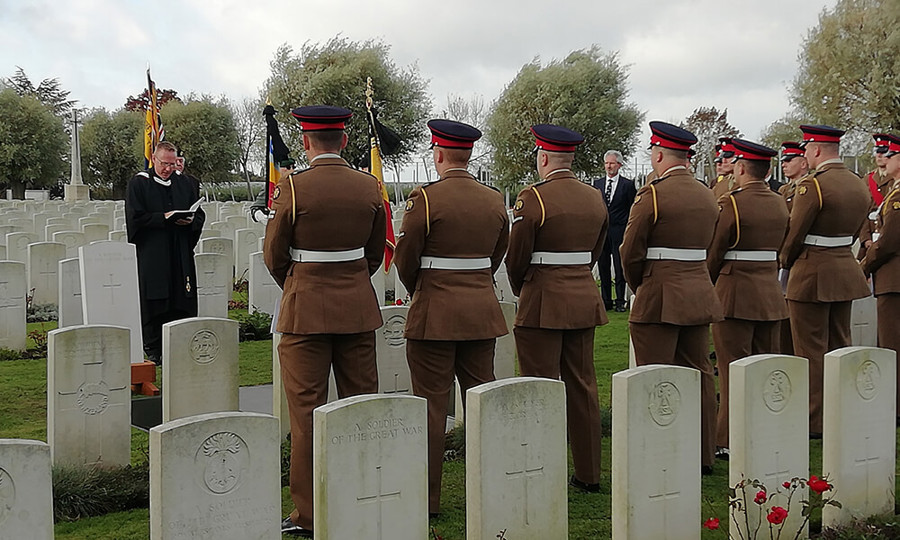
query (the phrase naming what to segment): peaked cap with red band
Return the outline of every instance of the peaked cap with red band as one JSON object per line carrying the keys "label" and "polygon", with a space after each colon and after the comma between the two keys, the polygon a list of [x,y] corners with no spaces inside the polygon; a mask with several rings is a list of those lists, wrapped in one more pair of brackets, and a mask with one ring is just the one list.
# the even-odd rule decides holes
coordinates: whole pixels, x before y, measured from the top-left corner
{"label": "peaked cap with red band", "polygon": [[887,154],[889,157],[894,155],[900,153],[900,137],[896,136],[892,134],[887,134],[887,138],[889,143]]}
{"label": "peaked cap with red band", "polygon": [[873,134],[874,144],[874,149],[876,153],[883,154],[887,152],[889,148],[890,142],[890,135],[883,133]]}
{"label": "peaked cap with red band", "polygon": [[650,142],[651,146],[658,146],[675,150],[688,151],[693,144],[696,144],[697,140],[696,136],[692,133],[684,129],[668,123],[659,121],[653,121],[649,123],[651,131],[651,137]]}
{"label": "peaked cap with red band", "polygon": [[755,161],[769,161],[779,153],[777,151],[766,146],[742,139],[733,139],[732,144],[735,150],[735,159],[739,159]]}
{"label": "peaked cap with red band", "polygon": [[799,127],[803,134],[802,146],[810,142],[825,143],[839,143],[842,135],[844,135],[845,131],[829,126],[823,125],[800,125]]}
{"label": "peaked cap with red band", "polygon": [[340,107],[321,105],[305,106],[296,108],[291,111],[292,116],[298,119],[302,130],[307,131],[344,130],[346,121],[353,115],[350,110]]}
{"label": "peaked cap with red band", "polygon": [[[735,147],[733,144],[733,138],[729,137],[719,137],[719,145],[720,155],[725,158],[730,157],[735,153]],[[730,153],[731,155],[727,155]]]}
{"label": "peaked cap with red band", "polygon": [[464,123],[450,120],[440,119],[428,120],[427,125],[432,134],[431,144],[435,146],[450,148],[472,149],[475,142],[482,137],[481,131],[474,127]]}
{"label": "peaked cap with red band", "polygon": [[796,157],[805,155],[805,152],[800,143],[792,141],[786,141],[781,143],[782,160],[787,161]]}
{"label": "peaked cap with red band", "polygon": [[550,124],[539,124],[531,127],[531,130],[536,139],[536,147],[545,151],[560,152],[574,152],[579,144],[583,143],[584,139],[582,135],[568,128]]}

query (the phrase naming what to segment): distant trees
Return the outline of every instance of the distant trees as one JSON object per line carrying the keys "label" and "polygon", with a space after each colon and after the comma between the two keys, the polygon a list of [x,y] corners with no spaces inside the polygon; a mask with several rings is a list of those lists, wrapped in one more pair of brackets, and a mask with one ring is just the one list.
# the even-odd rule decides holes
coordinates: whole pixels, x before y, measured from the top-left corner
{"label": "distant trees", "polygon": [[0,187],[10,187],[14,199],[23,199],[26,188],[43,188],[55,185],[65,170],[65,162],[63,158],[68,148],[69,140],[60,118],[55,115],[53,108],[42,103],[37,96],[31,94],[19,95],[14,88],[0,89]]}
{"label": "distant trees", "polygon": [[715,176],[715,169],[713,161],[715,157],[715,147],[720,137],[742,137],[741,132],[727,121],[727,109],[720,111],[715,107],[699,107],[693,111],[691,115],[686,118],[681,127],[690,131],[697,137],[698,141],[693,147],[697,154],[695,161],[702,160],[704,164],[703,169],[707,183]]}
{"label": "distant trees", "polygon": [[576,130],[585,137],[585,143],[578,148],[573,169],[586,177],[603,172],[603,154],[610,149],[617,149],[627,156],[632,148],[644,115],[635,105],[627,102],[627,69],[620,64],[616,54],[602,52],[598,46],[591,48],[572,52],[564,60],[553,60],[544,67],[538,58],[523,66],[495,103],[487,122],[487,138],[493,149],[493,177],[497,185],[512,188],[521,183],[536,179],[533,154],[534,140],[529,127],[535,124],[552,123]]}
{"label": "distant trees", "polygon": [[92,110],[85,118],[81,132],[81,142],[83,174],[85,183],[91,186],[93,198],[123,199],[127,182],[133,175],[144,168],[143,141],[144,115],[140,112],[121,109],[112,113],[101,108]]}
{"label": "distant trees", "polygon": [[366,118],[365,94],[367,77],[373,78],[374,105],[379,114],[379,120],[399,134],[403,141],[398,152],[384,158],[390,165],[407,163],[424,144],[427,131],[425,124],[430,108],[430,101],[426,93],[426,82],[420,75],[415,65],[405,68],[398,68],[389,56],[389,47],[381,41],[373,40],[358,42],[337,36],[323,44],[305,43],[297,53],[286,43],[278,49],[271,63],[271,74],[265,84],[265,92],[277,111],[283,137],[294,155],[300,160],[304,160],[299,125],[290,115],[291,110],[299,106],[324,104],[349,108],[354,114],[347,128],[349,143],[343,155],[352,163],[356,163],[369,148]]}
{"label": "distant trees", "polygon": [[215,99],[208,96],[202,96],[198,98],[190,97],[184,100],[171,100],[163,107],[160,114],[165,130],[165,140],[170,141],[183,151],[186,158],[186,170],[208,182],[229,181],[233,179],[233,171],[240,155],[240,150],[234,119],[226,100],[222,98]]}
{"label": "distant trees", "polygon": [[13,89],[18,95],[33,97],[43,104],[55,115],[61,118],[67,116],[77,101],[68,99],[70,92],[62,89],[59,80],[55,78],[44,79],[36,87],[21,67],[18,67],[14,75],[3,80],[6,86]]}

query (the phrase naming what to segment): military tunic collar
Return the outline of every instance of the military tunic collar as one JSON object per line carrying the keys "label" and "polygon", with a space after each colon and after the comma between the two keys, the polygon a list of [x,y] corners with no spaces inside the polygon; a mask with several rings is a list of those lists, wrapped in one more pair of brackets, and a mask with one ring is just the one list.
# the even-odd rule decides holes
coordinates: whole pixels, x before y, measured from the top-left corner
{"label": "military tunic collar", "polygon": [[571,169],[567,168],[562,168],[560,169],[556,169],[552,171],[551,171],[547,174],[545,179],[549,181],[550,177],[557,173],[566,172],[572,174],[572,173]]}
{"label": "military tunic collar", "polygon": [[675,171],[680,170],[685,170],[686,172],[686,167],[683,165],[677,165],[672,167],[671,167],[663,172],[660,176],[658,177],[663,178],[667,176]]}
{"label": "military tunic collar", "polygon": [[324,153],[318,155],[312,159],[310,163],[311,163],[319,159],[333,158],[342,159],[343,159],[339,154],[331,153]]}

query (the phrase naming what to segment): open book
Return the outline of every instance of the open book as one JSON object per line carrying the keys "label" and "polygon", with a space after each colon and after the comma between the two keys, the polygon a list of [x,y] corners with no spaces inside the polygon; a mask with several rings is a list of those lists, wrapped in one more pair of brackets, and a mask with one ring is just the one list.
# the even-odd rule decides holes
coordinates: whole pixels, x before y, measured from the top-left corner
{"label": "open book", "polygon": [[168,212],[166,214],[166,219],[178,220],[179,219],[192,219],[195,213],[199,208],[202,202],[204,202],[206,198],[199,198],[196,202],[192,204],[190,208],[186,210],[179,210]]}

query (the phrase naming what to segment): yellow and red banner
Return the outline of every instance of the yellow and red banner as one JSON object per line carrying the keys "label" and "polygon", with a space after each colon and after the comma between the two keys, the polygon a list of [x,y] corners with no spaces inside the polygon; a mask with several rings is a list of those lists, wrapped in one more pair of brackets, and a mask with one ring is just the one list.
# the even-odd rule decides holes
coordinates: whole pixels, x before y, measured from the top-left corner
{"label": "yellow and red banner", "polygon": [[149,168],[152,162],[152,156],[159,142],[163,140],[164,134],[163,128],[160,120],[156,86],[151,77],[149,67],[147,71],[148,91],[148,104],[145,118],[144,147],[145,167]]}

